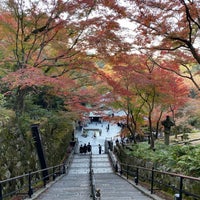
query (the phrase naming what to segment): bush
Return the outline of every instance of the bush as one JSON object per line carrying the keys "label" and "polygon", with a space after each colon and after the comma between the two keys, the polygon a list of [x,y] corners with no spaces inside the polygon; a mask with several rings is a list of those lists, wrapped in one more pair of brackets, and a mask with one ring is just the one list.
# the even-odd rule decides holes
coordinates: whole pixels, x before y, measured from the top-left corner
{"label": "bush", "polygon": [[151,162],[153,162],[155,167],[159,170],[163,170],[168,171],[184,174],[190,176],[194,176],[199,177],[200,175],[200,165],[199,161],[200,149],[200,145],[193,146],[191,145],[186,145],[182,146],[180,145],[171,145],[167,146],[162,143],[158,142],[156,142],[156,150],[154,151],[151,150],[146,142],[143,142],[132,146],[133,151],[129,152],[127,149],[127,153],[131,156]]}
{"label": "bush", "polygon": [[192,129],[189,124],[181,124],[179,125],[178,125],[174,127],[173,126],[173,131],[171,132],[176,132],[178,134],[184,133],[188,133],[192,132]]}
{"label": "bush", "polygon": [[189,120],[189,124],[194,127],[198,129],[200,129],[200,117],[194,116],[196,117],[191,117]]}

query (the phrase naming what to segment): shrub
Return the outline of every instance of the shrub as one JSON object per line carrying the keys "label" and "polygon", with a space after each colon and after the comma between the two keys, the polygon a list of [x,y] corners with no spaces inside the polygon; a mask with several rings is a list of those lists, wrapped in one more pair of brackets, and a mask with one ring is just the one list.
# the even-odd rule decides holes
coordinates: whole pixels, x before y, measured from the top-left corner
{"label": "shrub", "polygon": [[189,124],[194,127],[200,129],[200,117],[196,116],[195,117],[191,117],[189,120]]}

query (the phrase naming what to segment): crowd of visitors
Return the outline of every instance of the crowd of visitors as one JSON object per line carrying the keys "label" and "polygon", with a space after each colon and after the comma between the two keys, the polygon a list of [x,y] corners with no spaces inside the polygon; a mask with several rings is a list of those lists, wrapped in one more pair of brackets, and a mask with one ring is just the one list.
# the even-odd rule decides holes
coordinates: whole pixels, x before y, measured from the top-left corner
{"label": "crowd of visitors", "polygon": [[[90,153],[88,154],[92,153],[92,147],[89,141],[87,145],[86,144],[82,145],[81,143],[79,151],[80,154],[85,154]],[[99,154],[103,153],[102,152],[102,147],[99,143],[98,147],[99,149]]]}
{"label": "crowd of visitors", "polygon": [[90,153],[92,152],[92,147],[90,143],[90,141],[87,145],[85,144],[83,145],[81,144],[79,152],[81,153],[79,154],[83,154]]}

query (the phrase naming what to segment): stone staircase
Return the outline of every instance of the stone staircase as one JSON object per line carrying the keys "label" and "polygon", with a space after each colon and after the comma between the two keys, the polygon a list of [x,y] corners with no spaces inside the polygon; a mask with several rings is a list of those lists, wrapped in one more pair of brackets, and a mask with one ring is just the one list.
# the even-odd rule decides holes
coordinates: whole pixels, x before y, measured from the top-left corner
{"label": "stone staircase", "polygon": [[134,200],[132,199],[139,200],[147,200],[151,199],[135,188],[128,182],[117,175],[113,173],[113,171],[107,154],[103,154],[101,155],[93,155],[92,158],[92,166],[93,166],[95,182],[96,188],[100,189],[101,193],[102,200]]}
{"label": "stone staircase", "polygon": [[[74,158],[68,173],[51,185],[52,186],[47,188],[40,194],[36,195],[36,197],[32,197],[32,199],[43,200],[92,200],[91,193],[91,186],[89,169],[90,161],[90,155],[81,155],[75,154]],[[147,195],[136,188],[130,183],[114,173],[107,154],[103,154],[99,155],[94,153],[92,156],[92,165],[94,176],[94,181],[96,189],[100,189],[101,196],[101,200],[148,200],[152,199],[157,200],[162,200],[156,197],[154,198]]]}
{"label": "stone staircase", "polygon": [[69,171],[68,174],[63,177],[58,181],[54,183],[51,187],[45,190],[40,196],[34,199],[41,200],[87,200],[91,199],[90,197],[91,193],[89,175],[89,163],[90,159],[89,155],[79,155],[75,154],[74,158]]}

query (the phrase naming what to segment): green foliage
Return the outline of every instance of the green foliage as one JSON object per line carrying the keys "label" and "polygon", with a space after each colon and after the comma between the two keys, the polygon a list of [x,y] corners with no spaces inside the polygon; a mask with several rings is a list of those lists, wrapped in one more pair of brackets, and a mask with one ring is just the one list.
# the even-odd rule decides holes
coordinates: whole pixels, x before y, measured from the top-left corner
{"label": "green foliage", "polygon": [[22,113],[18,115],[11,109],[9,109],[13,107],[12,102],[14,97],[10,96],[7,102],[3,96],[4,95],[0,95],[0,112],[1,110],[0,119],[1,126],[0,133],[1,142],[0,149],[1,154],[0,169],[0,176],[1,180],[19,175],[25,172],[37,170],[40,168],[37,155],[32,136],[30,127],[32,123],[37,123],[41,124],[40,129],[40,135],[42,139],[42,143],[48,166],[56,165],[61,163],[64,157],[68,146],[71,139],[72,127],[72,115],[67,113],[63,111],[63,106],[58,106],[62,104],[61,100],[53,96],[49,97],[50,103],[48,109],[41,104],[35,102],[40,102],[42,97],[39,98],[38,96],[33,94],[28,94],[24,100],[24,108]]}
{"label": "green foliage", "polygon": [[188,133],[192,132],[192,128],[188,125],[190,124],[185,123],[181,123],[183,124],[180,124],[176,126],[173,127],[173,131],[171,132],[175,132],[180,134],[181,133]]}
{"label": "green foliage", "polygon": [[138,158],[141,159],[153,162],[155,167],[159,170],[169,171],[173,172],[180,173],[191,176],[195,176],[199,177],[200,175],[200,165],[199,161],[200,151],[200,145],[195,146],[189,145],[183,145],[185,146],[177,145],[171,145],[167,146],[163,144],[159,143],[156,143],[156,150],[154,151],[151,150],[146,142],[142,143],[140,143],[132,146],[133,151],[128,151],[129,153],[128,154]]}
{"label": "green foliage", "polygon": [[5,109],[5,107],[4,107],[6,103],[6,101],[4,95],[0,94],[0,123],[2,126],[9,121],[9,118],[14,115],[14,112],[11,110]]}
{"label": "green foliage", "polygon": [[48,120],[44,121],[41,125],[40,130],[42,141],[45,149],[46,149],[45,153],[47,157],[47,161],[50,166],[58,164],[58,160],[59,161],[61,162],[67,150],[67,148],[72,137],[72,130],[73,132],[72,121],[68,118],[70,117],[63,112],[54,113],[52,112],[49,116]]}
{"label": "green foliage", "polygon": [[0,94],[0,107],[2,107],[5,103],[5,98],[3,94]]}
{"label": "green foliage", "polygon": [[190,117],[189,122],[190,125],[195,127],[196,128],[200,129],[200,116],[192,116],[194,117]]}
{"label": "green foliage", "polygon": [[[22,174],[31,170],[31,171],[39,169],[38,159],[37,155],[33,141],[32,135],[30,131],[30,126],[33,121],[26,112],[18,118],[15,118],[16,115],[10,116],[0,131],[1,145],[0,144],[1,160],[0,162],[1,166],[1,171],[0,176],[1,180],[8,178],[12,176],[16,176]],[[55,165],[61,163],[64,157],[71,138],[72,126],[71,122],[68,118],[65,113],[56,112],[58,113],[49,112],[48,118],[44,118],[40,119],[41,124],[40,131],[44,152],[46,156],[46,160],[49,167],[50,166]]]}
{"label": "green foliage", "polygon": [[43,91],[38,94],[39,95],[34,95],[34,100],[33,98],[34,104],[38,105],[44,109],[63,109],[64,105],[64,103],[63,99],[62,99],[57,96],[55,96],[47,93],[49,92],[45,91],[47,90],[47,88],[43,88]]}
{"label": "green foliage", "polygon": [[8,178],[11,176],[15,176],[29,171],[29,169],[34,168],[34,167],[29,164],[33,163],[36,163],[36,161],[33,154],[32,155],[33,150],[33,146],[31,144],[31,138],[23,132],[23,134],[20,126],[21,122],[19,120],[17,123],[15,116],[10,116],[6,123],[5,123],[3,127],[1,127],[0,133],[1,143],[0,147],[1,157],[2,166],[0,175],[2,179]]}

